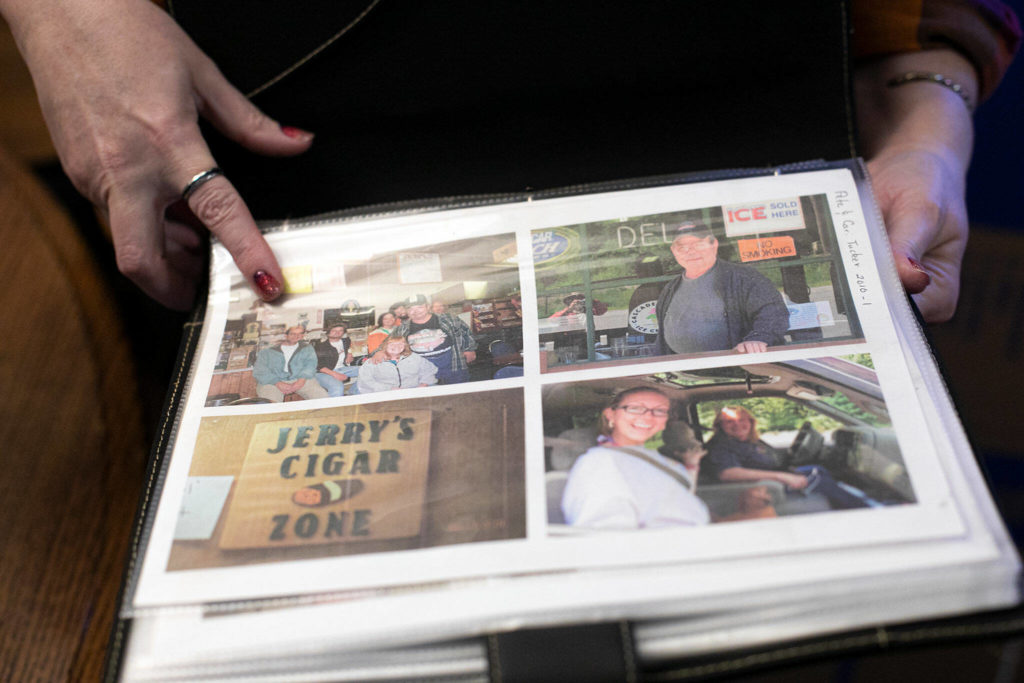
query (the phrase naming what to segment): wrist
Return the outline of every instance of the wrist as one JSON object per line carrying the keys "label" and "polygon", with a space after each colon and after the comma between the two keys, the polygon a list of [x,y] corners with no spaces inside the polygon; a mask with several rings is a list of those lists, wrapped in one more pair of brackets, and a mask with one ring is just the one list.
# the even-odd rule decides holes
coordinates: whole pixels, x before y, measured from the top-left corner
{"label": "wrist", "polygon": [[891,88],[914,83],[928,83],[946,88],[961,98],[968,110],[972,114],[976,107],[967,94],[963,85],[940,73],[927,71],[909,71],[887,81],[886,86]]}
{"label": "wrist", "polygon": [[920,72],[937,73],[960,85],[963,97],[972,102],[977,102],[978,86],[974,67],[954,50],[941,49],[895,55],[860,65],[855,76],[857,115],[862,153],[870,159],[882,152],[889,153],[908,151],[928,152],[954,162],[965,171],[969,162],[973,139],[973,124],[970,111],[960,94],[940,84],[923,80],[908,82],[892,87],[889,83],[909,73]]}
{"label": "wrist", "polygon": [[[868,85],[889,88],[888,83],[893,79],[911,72],[922,72],[939,73],[960,85],[963,95],[974,106],[978,104],[979,92],[978,77],[974,66],[959,53],[951,49],[934,49],[912,52],[900,53],[858,64],[855,70],[855,82],[859,88]],[[934,84],[920,83],[930,89],[943,90],[942,86]]]}

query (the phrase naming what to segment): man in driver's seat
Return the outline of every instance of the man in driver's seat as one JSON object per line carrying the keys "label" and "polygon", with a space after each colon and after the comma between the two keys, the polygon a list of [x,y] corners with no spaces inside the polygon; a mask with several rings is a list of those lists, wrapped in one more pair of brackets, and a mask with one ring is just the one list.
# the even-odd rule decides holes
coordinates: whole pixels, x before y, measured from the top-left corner
{"label": "man in driver's seat", "polygon": [[833,508],[848,509],[880,505],[855,488],[836,481],[825,466],[809,465],[788,469],[779,465],[780,460],[772,447],[760,439],[754,416],[742,406],[728,406],[721,410],[714,420],[714,436],[705,444],[708,452],[702,464],[702,478],[715,482],[777,481],[783,484],[789,492],[817,492],[826,497]]}

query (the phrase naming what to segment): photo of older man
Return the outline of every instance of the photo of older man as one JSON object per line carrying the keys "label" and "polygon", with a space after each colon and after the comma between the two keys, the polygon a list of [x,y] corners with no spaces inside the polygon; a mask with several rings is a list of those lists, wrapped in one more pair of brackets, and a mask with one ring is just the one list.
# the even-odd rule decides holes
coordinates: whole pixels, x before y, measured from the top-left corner
{"label": "photo of older man", "polygon": [[770,346],[783,343],[789,324],[789,312],[779,291],[769,279],[752,267],[718,259],[718,241],[708,226],[699,221],[687,221],[677,227],[671,250],[676,261],[684,271],[664,286],[656,303],[658,330],[657,346],[659,354],[680,354],[730,350],[742,353],[764,352]]}

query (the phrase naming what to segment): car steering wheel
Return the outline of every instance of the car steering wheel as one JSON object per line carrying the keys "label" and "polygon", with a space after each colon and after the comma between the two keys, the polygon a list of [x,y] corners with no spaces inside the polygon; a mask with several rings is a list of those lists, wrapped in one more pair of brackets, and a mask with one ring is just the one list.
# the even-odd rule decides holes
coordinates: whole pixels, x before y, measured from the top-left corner
{"label": "car steering wheel", "polygon": [[789,449],[788,456],[788,466],[809,464],[820,454],[824,441],[824,437],[814,429],[809,421],[805,421],[800,428]]}

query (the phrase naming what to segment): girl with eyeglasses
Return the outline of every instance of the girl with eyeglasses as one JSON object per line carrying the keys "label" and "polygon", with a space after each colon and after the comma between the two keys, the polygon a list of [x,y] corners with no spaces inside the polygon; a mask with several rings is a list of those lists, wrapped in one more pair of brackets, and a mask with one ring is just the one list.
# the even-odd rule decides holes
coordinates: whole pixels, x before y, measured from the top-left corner
{"label": "girl with eyeglasses", "polygon": [[647,443],[664,429],[671,413],[671,402],[665,394],[654,388],[638,387],[620,392],[601,413],[601,435],[597,443],[578,458],[571,468],[561,502],[564,517],[569,525],[599,529],[631,529],[702,525],[711,522],[707,506],[693,493],[697,471],[646,447]]}

